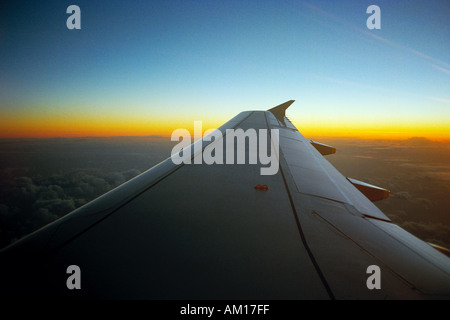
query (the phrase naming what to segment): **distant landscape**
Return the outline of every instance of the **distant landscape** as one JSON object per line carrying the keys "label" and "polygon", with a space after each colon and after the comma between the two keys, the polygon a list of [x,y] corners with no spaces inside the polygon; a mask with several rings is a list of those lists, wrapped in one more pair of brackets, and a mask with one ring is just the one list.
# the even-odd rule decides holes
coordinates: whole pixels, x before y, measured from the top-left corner
{"label": "distant landscape", "polygon": [[326,157],[343,175],[391,190],[390,198],[374,203],[396,224],[425,241],[441,245],[450,249],[450,143],[430,141],[424,138],[417,137],[399,141],[347,139],[325,139],[319,140],[337,147],[337,153]]}
{"label": "distant landscape", "polygon": [[[148,169],[170,156],[170,152],[174,144],[168,137],[146,137],[24,139],[0,139],[0,248],[13,242],[66,214]],[[430,141],[424,138],[413,138],[401,141],[351,139],[316,138],[319,142],[328,143],[338,148],[337,154],[326,157],[343,175],[390,189],[391,197],[375,204],[397,224],[425,241],[450,247],[450,143]]]}
{"label": "distant landscape", "polygon": [[44,139],[0,139],[0,248],[5,246],[32,232],[83,205],[146,170],[170,156],[173,143],[166,137],[116,137],[112,138],[66,138]]}

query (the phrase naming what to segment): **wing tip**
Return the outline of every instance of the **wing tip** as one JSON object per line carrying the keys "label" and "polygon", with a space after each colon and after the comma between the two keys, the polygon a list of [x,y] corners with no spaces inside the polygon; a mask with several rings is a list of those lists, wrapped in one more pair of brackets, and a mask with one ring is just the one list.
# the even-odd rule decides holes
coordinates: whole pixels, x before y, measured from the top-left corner
{"label": "wing tip", "polygon": [[295,102],[295,100],[289,100],[268,110],[269,111],[273,114],[279,119],[281,118],[281,119],[285,117],[285,113],[287,108]]}

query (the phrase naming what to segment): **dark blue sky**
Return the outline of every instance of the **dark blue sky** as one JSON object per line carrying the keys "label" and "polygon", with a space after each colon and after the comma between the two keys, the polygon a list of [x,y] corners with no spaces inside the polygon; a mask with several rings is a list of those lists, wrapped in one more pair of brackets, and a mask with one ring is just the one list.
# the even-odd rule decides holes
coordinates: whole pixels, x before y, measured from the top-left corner
{"label": "dark blue sky", "polygon": [[[44,121],[46,116],[50,119],[85,118],[107,121],[123,117],[133,125],[133,119],[150,119],[148,125],[172,118],[204,120],[219,124],[246,108],[268,108],[290,99],[298,100],[291,114],[296,125],[324,127],[336,125],[392,127],[397,124],[406,128],[423,123],[422,128],[450,126],[450,1],[190,1],[173,1],[12,1],[1,5],[0,34],[0,111],[9,122],[31,120]],[[67,30],[66,25],[66,7],[76,3],[81,9],[81,30]],[[368,30],[366,7],[376,3],[381,9],[381,30]],[[80,124],[69,122],[67,126]]]}

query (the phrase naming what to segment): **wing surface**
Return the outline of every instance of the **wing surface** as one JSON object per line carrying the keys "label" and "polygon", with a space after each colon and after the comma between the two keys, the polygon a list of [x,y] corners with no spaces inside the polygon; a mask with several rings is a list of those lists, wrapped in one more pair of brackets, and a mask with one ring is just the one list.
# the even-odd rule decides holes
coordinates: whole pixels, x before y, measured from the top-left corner
{"label": "wing surface", "polygon": [[[267,111],[250,111],[242,112],[219,128],[221,138],[204,137],[185,151],[191,151],[191,164],[175,164],[170,158],[133,179],[1,251],[1,279],[8,297],[171,299],[403,299],[440,298],[450,297],[450,259],[433,248],[397,226],[326,160],[311,141],[303,137],[285,114],[292,100]],[[257,157],[257,164],[249,163],[258,151],[249,146],[245,148],[245,163],[237,165],[239,150],[237,142],[232,149],[226,148],[232,129],[256,130],[260,146],[276,151],[276,140],[261,140],[261,130],[279,130],[279,170],[274,175],[261,175],[261,169],[268,166]],[[368,290],[366,283],[368,278],[367,267],[378,265],[382,274],[382,289]],[[70,291],[66,285],[69,265],[80,266],[82,289]],[[213,154],[223,152],[223,160],[232,152],[235,164],[208,164],[203,161],[206,153]]]}

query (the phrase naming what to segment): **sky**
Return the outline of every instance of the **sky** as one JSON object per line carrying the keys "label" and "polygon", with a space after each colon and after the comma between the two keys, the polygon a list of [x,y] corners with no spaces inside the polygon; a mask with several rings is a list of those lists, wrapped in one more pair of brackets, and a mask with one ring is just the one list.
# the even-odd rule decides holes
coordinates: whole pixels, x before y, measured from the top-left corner
{"label": "sky", "polygon": [[[96,136],[169,135],[177,128],[193,129],[194,120],[202,120],[204,130],[217,127],[242,111],[267,109],[291,99],[297,100],[289,109],[288,116],[305,136],[342,136],[391,139],[422,137],[437,140],[450,140],[450,1],[381,1],[377,0],[305,1],[215,1],[82,1],[3,1],[0,7],[0,137],[73,137]],[[67,6],[77,4],[81,10],[81,30],[69,30],[66,26]],[[381,29],[370,30],[365,26],[369,15],[366,10],[369,5],[378,5],[381,10]]]}

